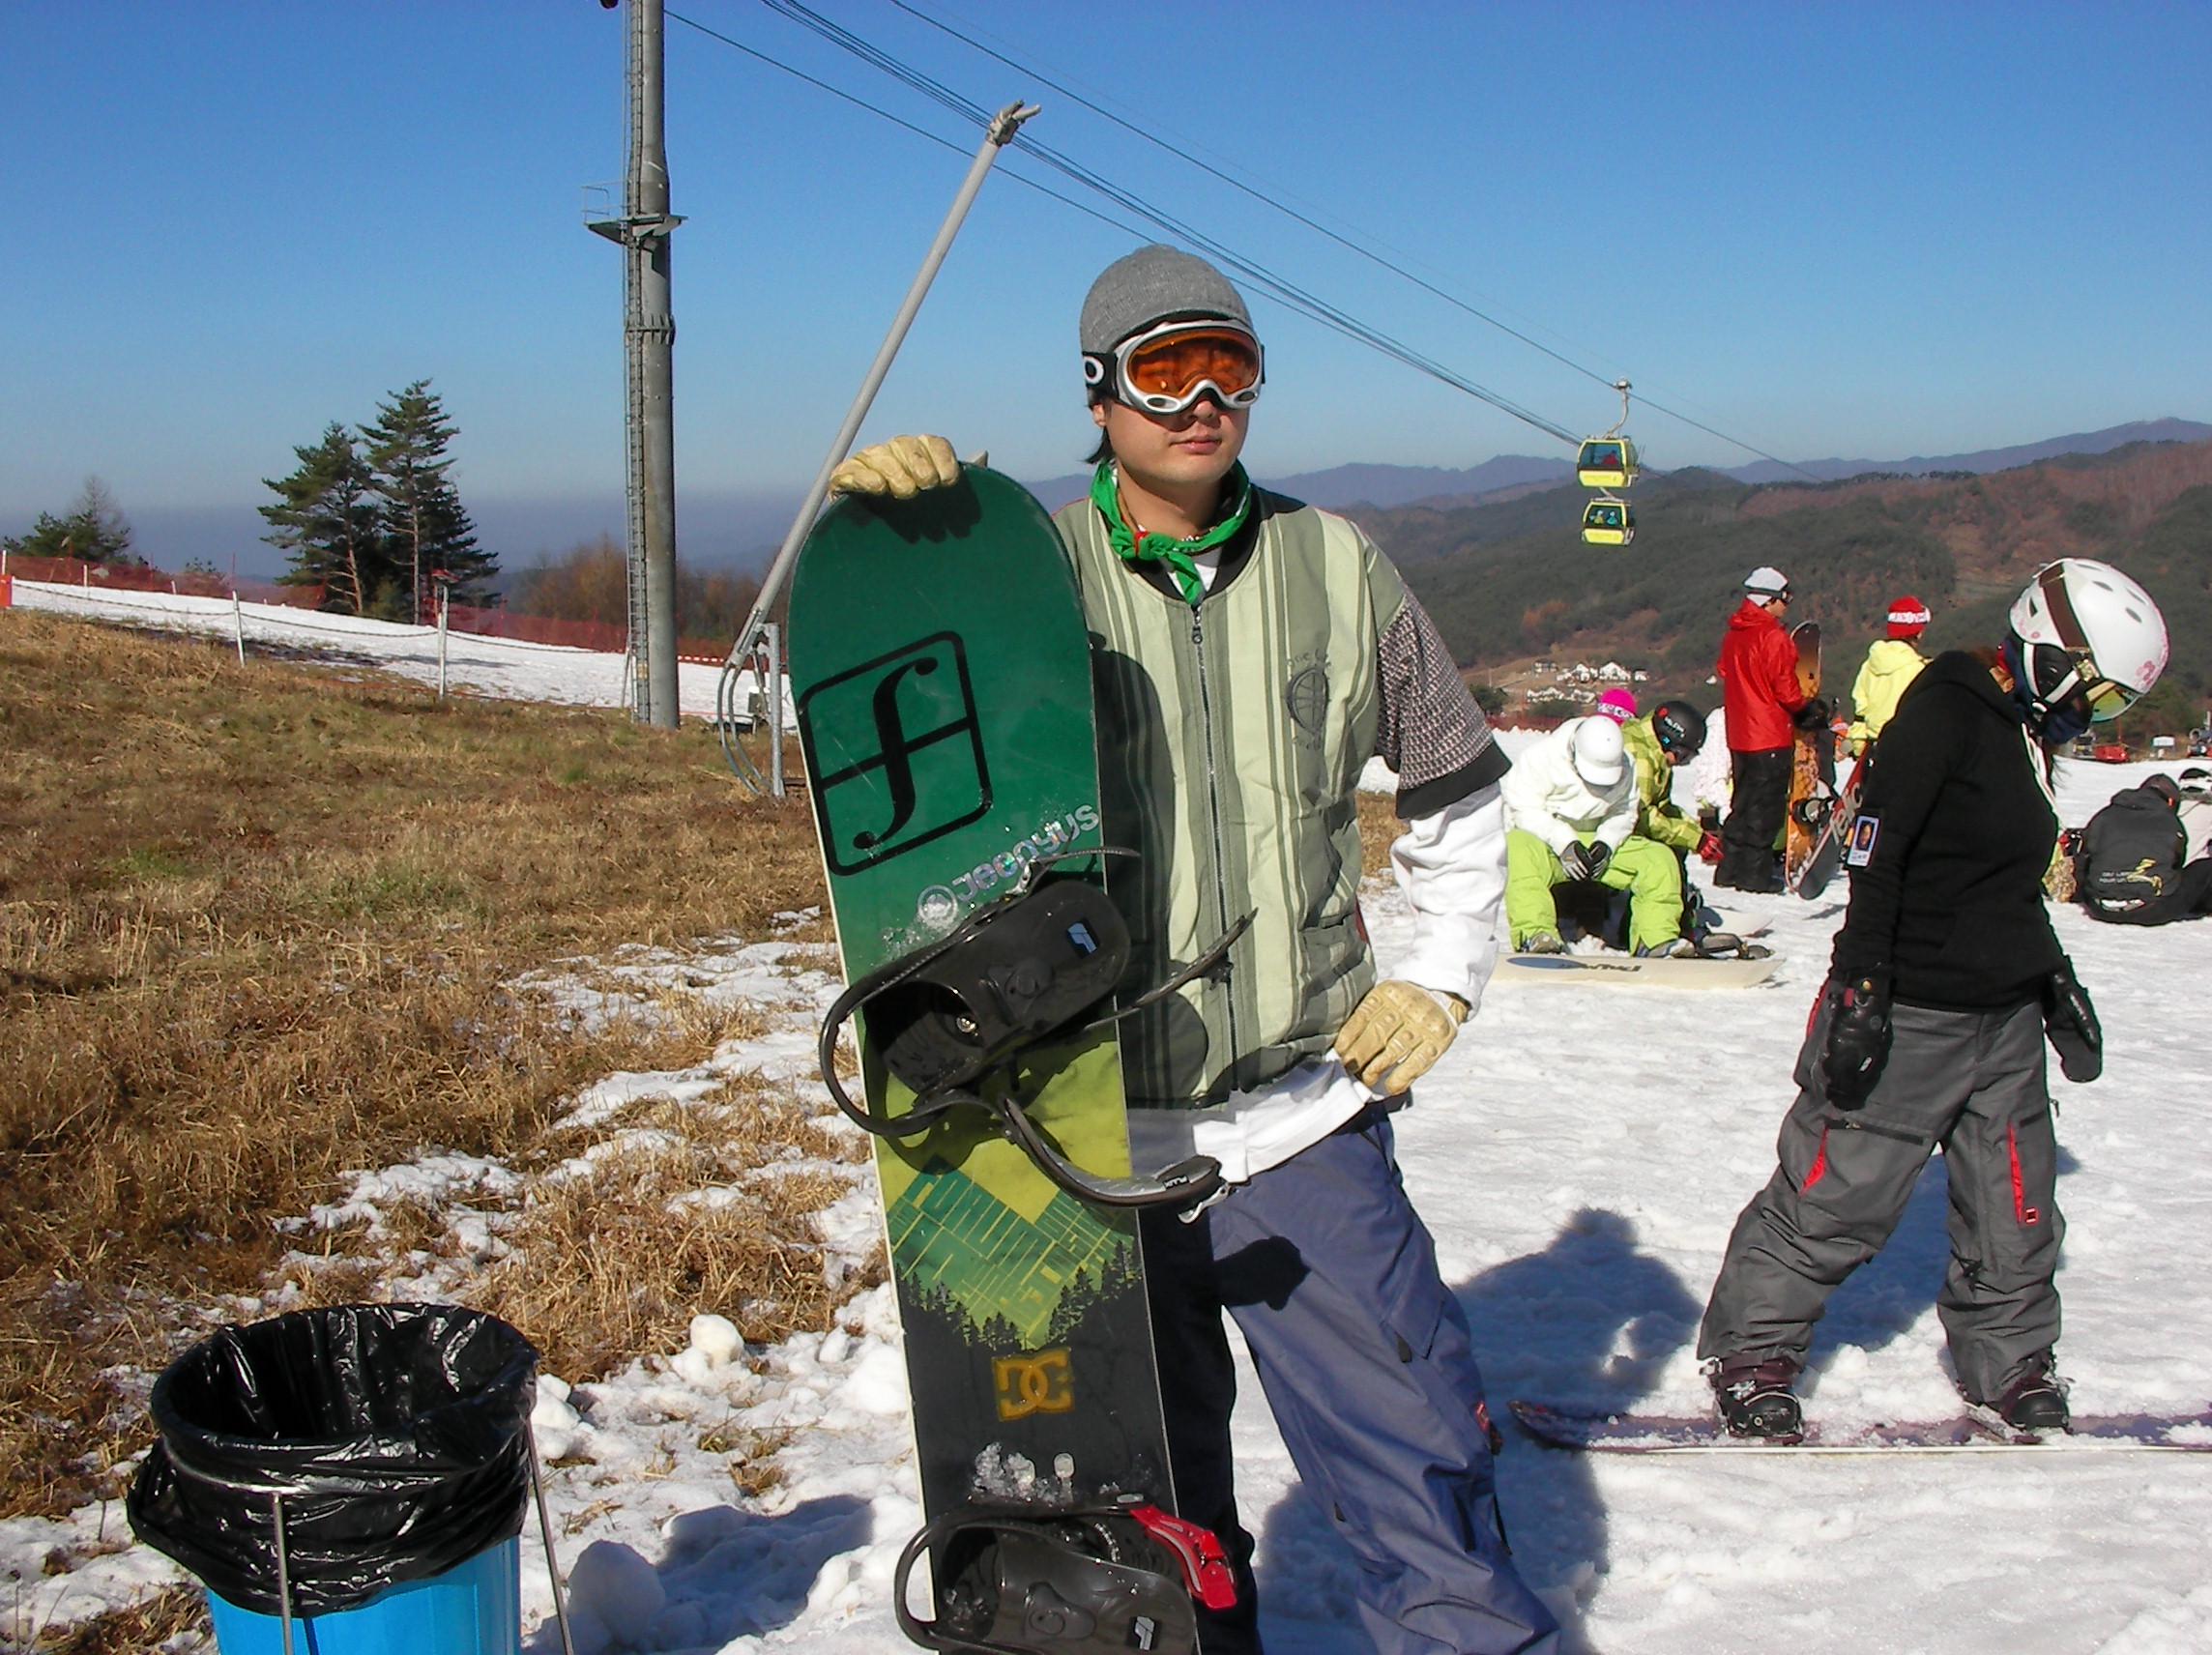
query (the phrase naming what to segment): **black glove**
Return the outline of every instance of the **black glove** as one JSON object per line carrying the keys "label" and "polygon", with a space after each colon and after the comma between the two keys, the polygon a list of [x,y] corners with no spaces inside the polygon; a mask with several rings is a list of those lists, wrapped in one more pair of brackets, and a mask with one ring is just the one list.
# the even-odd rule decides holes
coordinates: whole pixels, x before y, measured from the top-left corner
{"label": "black glove", "polygon": [[1817,696],[1808,699],[1791,716],[1793,725],[1800,731],[1815,732],[1828,728],[1832,715],[1829,703]]}
{"label": "black glove", "polygon": [[1569,879],[1586,880],[1593,877],[1604,858],[1605,851],[1601,843],[1586,844],[1579,842],[1571,843],[1557,854],[1561,864]]}
{"label": "black glove", "polygon": [[2088,995],[2075,975],[2070,959],[2062,957],[2061,964],[2047,976],[2044,987],[2045,1025],[2047,1036],[2057,1053],[2063,1074],[2070,1083],[2088,1083],[2100,1078],[2102,1067],[2102,1030]]}
{"label": "black glove", "polygon": [[1821,1067],[1827,1098],[1840,1110],[1852,1111],[1862,1107],[1877,1085],[1887,1060],[1892,1038],[1892,988],[1887,972],[1866,972],[1846,979],[1831,979],[1825,992],[1830,1014]]}

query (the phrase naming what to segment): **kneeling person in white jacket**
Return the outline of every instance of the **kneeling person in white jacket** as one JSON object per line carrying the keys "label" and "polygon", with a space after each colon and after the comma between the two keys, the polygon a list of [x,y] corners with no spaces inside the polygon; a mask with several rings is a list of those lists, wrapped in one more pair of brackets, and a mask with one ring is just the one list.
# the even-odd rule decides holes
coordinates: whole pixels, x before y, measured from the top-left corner
{"label": "kneeling person in white jacket", "polygon": [[1664,955],[1688,949],[1680,935],[1680,867],[1671,849],[1634,833],[1638,796],[1633,761],[1625,752],[1618,727],[1609,716],[1591,716],[1570,720],[1517,756],[1500,788],[1508,814],[1506,913],[1515,949],[1543,953],[1562,950],[1553,886],[1567,879],[1589,879],[1630,893],[1629,943],[1638,955]]}

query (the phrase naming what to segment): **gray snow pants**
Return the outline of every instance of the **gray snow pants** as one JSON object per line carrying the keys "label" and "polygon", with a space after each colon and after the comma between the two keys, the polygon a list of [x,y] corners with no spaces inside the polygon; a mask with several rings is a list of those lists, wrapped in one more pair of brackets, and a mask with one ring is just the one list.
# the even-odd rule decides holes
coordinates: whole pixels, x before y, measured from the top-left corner
{"label": "gray snow pants", "polygon": [[[1188,1224],[1155,1208],[1143,1214],[1147,1275],[1179,1513],[1215,1527],[1236,1557],[1250,1554],[1232,1495],[1229,1425],[1236,1380],[1220,1315],[1227,1308],[1246,1337],[1271,1410],[1302,1483],[1357,1558],[1359,1617],[1380,1655],[1553,1655],[1558,1642],[1555,1619],[1518,1576],[1496,1524],[1493,1470],[1481,1382],[1464,1312],[1441,1282],[1431,1237],[1402,1188],[1389,1121],[1377,1112],[1239,1186]],[[1201,1617],[1202,1652],[1258,1651],[1257,1627],[1242,1617]]]}
{"label": "gray snow pants", "polygon": [[1885,1243],[1902,1216],[1930,1151],[1940,1145],[1948,1171],[1950,1264],[1937,1302],[1960,1381],[1973,1402],[1994,1402],[2031,1359],[2052,1349],[2060,1333],[2060,1306],[2053,1279],[2065,1228],[2055,1201],[2055,1137],[2046,1078],[2041,1008],[2034,1003],[1996,1013],[1951,1012],[1900,1004],[1895,1008],[1893,1044],[1879,1083],[1863,1108],[1847,1114],[1826,1102],[1819,1072],[1827,1021],[1825,1002],[1810,1026],[1794,1070],[1799,1093],[1780,1130],[1777,1173],[1738,1218],[1701,1329],[1702,1357],[1804,1360],[1828,1294]]}

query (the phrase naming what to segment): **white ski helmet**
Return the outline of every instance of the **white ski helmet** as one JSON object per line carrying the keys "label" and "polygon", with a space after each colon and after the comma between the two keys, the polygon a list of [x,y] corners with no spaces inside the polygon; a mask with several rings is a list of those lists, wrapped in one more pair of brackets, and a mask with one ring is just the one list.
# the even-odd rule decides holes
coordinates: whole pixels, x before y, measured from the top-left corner
{"label": "white ski helmet", "polygon": [[2041,567],[2009,612],[2010,630],[2020,646],[2021,691],[2038,715],[2046,716],[2077,694],[2084,695],[2092,721],[2115,719],[2156,683],[2168,660],[2168,640],[2161,610],[2138,583],[2109,564],[2085,559],[2063,559]]}
{"label": "white ski helmet", "polygon": [[1602,714],[1578,719],[1571,740],[1570,753],[1574,769],[1584,782],[1596,791],[1605,792],[1619,783],[1624,768],[1624,745],[1620,728],[1613,719]]}

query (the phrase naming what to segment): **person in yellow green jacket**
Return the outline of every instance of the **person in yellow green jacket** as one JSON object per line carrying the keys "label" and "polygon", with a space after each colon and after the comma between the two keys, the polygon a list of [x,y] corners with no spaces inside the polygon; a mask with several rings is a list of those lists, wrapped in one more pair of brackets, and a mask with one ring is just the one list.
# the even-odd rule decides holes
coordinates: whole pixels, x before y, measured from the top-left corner
{"label": "person in yellow green jacket", "polygon": [[1928,663],[1911,642],[1922,634],[1930,621],[1928,606],[1909,593],[1894,598],[1888,606],[1885,637],[1874,643],[1852,687],[1855,717],[1846,734],[1855,753],[1871,745],[1894,712],[1903,692]]}
{"label": "person in yellow green jacket", "polygon": [[1707,830],[1672,801],[1674,766],[1690,762],[1702,748],[1705,732],[1703,716],[1687,701],[1672,700],[1660,704],[1650,713],[1622,723],[1623,742],[1634,764],[1638,786],[1637,834],[1684,854],[1698,852]]}

